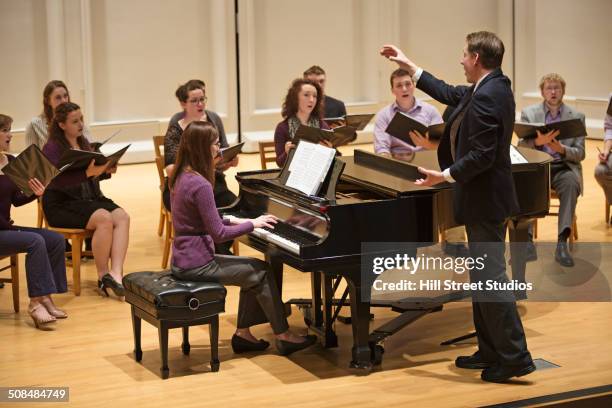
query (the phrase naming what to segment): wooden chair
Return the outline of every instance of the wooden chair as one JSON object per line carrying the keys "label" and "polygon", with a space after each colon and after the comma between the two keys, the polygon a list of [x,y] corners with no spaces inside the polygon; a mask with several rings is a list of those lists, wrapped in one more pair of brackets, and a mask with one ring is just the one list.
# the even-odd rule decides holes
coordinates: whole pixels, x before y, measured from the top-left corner
{"label": "wooden chair", "polygon": [[612,204],[606,198],[605,201],[605,222],[607,227],[610,227],[610,207]]}
{"label": "wooden chair", "polygon": [[[556,208],[556,212],[549,211],[548,215],[553,216],[557,216],[558,218],[560,204],[553,204],[552,201],[553,199],[558,200],[559,198],[556,192],[552,188],[550,196],[551,200],[551,206],[550,204],[551,209]],[[572,230],[569,239],[570,248],[572,246],[575,240],[578,240],[577,221],[577,217],[575,213],[572,225]],[[538,234],[538,219],[534,219],[533,232],[534,238],[537,238]]]}
{"label": "wooden chair", "polygon": [[0,267],[0,272],[9,269],[11,270],[11,278],[0,278],[0,282],[7,283],[11,283],[12,285],[13,307],[15,312],[18,313],[20,309],[19,300],[19,273],[18,254],[14,254],[6,256],[0,256],[0,261],[6,258],[10,258],[10,262],[8,266]]}
{"label": "wooden chair", "polygon": [[276,162],[275,142],[259,142],[259,149],[261,165],[262,169],[267,169],[267,163],[271,162],[274,163]]}
{"label": "wooden chair", "polygon": [[46,221],[44,217],[42,205],[42,199],[40,196],[37,200],[37,228],[42,228],[44,223],[46,228]]}
{"label": "wooden chair", "polygon": [[93,231],[85,229],[71,228],[60,228],[49,226],[43,211],[44,222],[48,230],[56,232],[62,235],[66,239],[71,241],[71,251],[65,253],[72,256],[72,260],[71,260],[73,272],[73,291],[76,296],[80,296],[81,291],[81,287],[80,283],[81,279],[81,258],[83,255],[94,258],[92,251],[83,251],[82,249],[84,240],[93,236]]}
{"label": "wooden chair", "polygon": [[164,136],[158,136],[153,136],[154,149],[155,153],[155,160],[158,172],[160,183],[159,187],[161,195],[160,196],[160,210],[158,228],[158,236],[162,236],[166,223],[167,211],[163,203],[163,193],[165,181],[165,175],[164,156],[161,150],[164,144]]}

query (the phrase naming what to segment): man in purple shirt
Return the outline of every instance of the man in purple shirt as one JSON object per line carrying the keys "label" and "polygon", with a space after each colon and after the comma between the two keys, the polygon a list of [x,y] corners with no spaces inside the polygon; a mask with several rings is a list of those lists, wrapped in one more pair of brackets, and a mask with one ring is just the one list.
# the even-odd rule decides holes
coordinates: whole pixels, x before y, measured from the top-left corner
{"label": "man in purple shirt", "polygon": [[[567,245],[567,240],[572,232],[572,228],[578,196],[583,192],[582,168],[580,163],[585,157],[585,136],[557,140],[558,131],[552,131],[545,134],[538,132],[536,139],[521,140],[519,144],[549,153],[554,158],[551,167],[551,186],[559,198],[560,203],[558,221],[558,241],[554,259],[563,266],[573,266],[574,262]],[[564,104],[563,99],[566,85],[565,80],[558,74],[553,73],[543,76],[540,82],[540,86],[543,102],[524,108],[521,113],[521,121],[531,123],[544,123],[548,124],[578,118],[585,124],[585,115]]]}
{"label": "man in purple shirt", "polygon": [[438,146],[426,138],[415,138],[416,148],[392,136],[385,131],[396,112],[400,111],[404,113],[427,126],[444,122],[438,111],[431,105],[415,98],[414,93],[415,87],[411,77],[408,72],[400,68],[391,73],[390,79],[391,91],[395,97],[395,101],[378,112],[376,117],[374,129],[374,147],[375,153],[385,155],[401,158],[423,148],[430,149],[434,149]]}
{"label": "man in purple shirt", "polygon": [[[412,139],[418,147],[412,146],[399,139],[392,136],[385,131],[396,112],[400,111],[427,126],[442,123],[443,119],[435,107],[414,97],[415,86],[409,73],[402,68],[394,70],[390,77],[391,92],[395,97],[395,101],[378,112],[376,117],[374,129],[374,149],[375,153],[400,159],[407,158],[416,151],[424,149],[433,150],[437,149],[437,142],[429,141],[425,135],[418,135]],[[445,252],[450,255],[459,256],[466,256],[470,254],[465,244],[465,227],[456,227],[445,230],[445,241],[443,245]]]}
{"label": "man in purple shirt", "polygon": [[[597,181],[603,189],[605,193],[607,205],[612,204],[612,155],[610,154],[612,149],[612,116],[610,112],[612,104],[612,92],[610,95],[610,100],[608,110],[604,122],[604,130],[605,130],[603,151],[600,152],[598,156],[599,162],[595,169],[595,177]],[[611,219],[606,221],[612,224],[612,216]]]}

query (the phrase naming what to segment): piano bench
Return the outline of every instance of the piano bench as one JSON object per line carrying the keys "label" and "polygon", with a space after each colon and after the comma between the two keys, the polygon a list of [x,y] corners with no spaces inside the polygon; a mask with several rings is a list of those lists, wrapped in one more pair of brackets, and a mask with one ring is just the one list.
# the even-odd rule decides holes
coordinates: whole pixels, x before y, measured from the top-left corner
{"label": "piano bench", "polygon": [[209,324],[211,358],[210,363],[212,372],[218,371],[220,363],[218,357],[219,313],[224,312],[226,292],[224,285],[215,283],[182,281],[174,279],[169,271],[164,272],[137,272],[126,275],[123,279],[123,284],[125,288],[125,301],[131,305],[131,312],[134,340],[134,353],[136,362],[142,361],[141,336],[141,318],[158,328],[159,344],[161,355],[161,377],[165,379],[169,377],[168,358],[168,329],[181,327],[183,335],[182,351],[186,356],[191,351],[188,336],[190,326]]}

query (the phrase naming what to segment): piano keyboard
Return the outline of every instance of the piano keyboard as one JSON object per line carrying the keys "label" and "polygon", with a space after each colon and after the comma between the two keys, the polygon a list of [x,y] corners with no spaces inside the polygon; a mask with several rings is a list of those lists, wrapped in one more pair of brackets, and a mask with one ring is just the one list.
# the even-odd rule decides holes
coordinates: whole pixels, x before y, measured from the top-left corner
{"label": "piano keyboard", "polygon": [[295,254],[299,255],[301,246],[318,242],[319,238],[305,231],[286,223],[280,221],[272,228],[265,227],[263,228],[255,228],[252,234],[257,237],[272,243]]}

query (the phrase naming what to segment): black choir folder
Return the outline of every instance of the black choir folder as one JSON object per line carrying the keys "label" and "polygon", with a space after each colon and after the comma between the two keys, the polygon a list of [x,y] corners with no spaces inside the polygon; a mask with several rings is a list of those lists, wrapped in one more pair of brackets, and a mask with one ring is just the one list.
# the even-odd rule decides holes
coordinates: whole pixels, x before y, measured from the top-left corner
{"label": "black choir folder", "polygon": [[232,160],[240,153],[242,148],[245,142],[241,142],[232,146],[230,146],[220,149],[219,153],[221,157],[221,161],[220,164],[224,164],[227,163]]}
{"label": "black choir folder", "polygon": [[131,145],[130,143],[128,145],[112,154],[107,156],[99,152],[79,150],[77,149],[67,149],[62,155],[60,159],[59,166],[61,167],[67,164],[72,163],[71,169],[78,170],[83,170],[87,168],[92,160],[95,160],[95,165],[102,165],[110,162],[108,169],[116,166],[118,162]]}
{"label": "black choir folder", "polygon": [[586,129],[583,123],[580,119],[572,119],[548,124],[538,123],[515,122],[514,127],[514,131],[520,139],[532,139],[537,137],[536,129],[543,133],[549,132],[553,130],[559,130],[560,134],[555,138],[558,140],[577,137],[582,137],[587,135]]}
{"label": "black choir folder", "polygon": [[31,145],[26,149],[7,165],[2,170],[19,188],[25,195],[32,195],[33,193],[28,184],[28,181],[33,178],[37,179],[45,186],[49,184],[53,178],[69,167],[71,164],[67,164],[58,170],[47,158],[39,148],[35,145]]}
{"label": "black choir folder", "polygon": [[409,131],[418,131],[421,135],[425,136],[426,132],[429,132],[429,140],[440,140],[444,132],[445,124],[443,123],[428,126],[410,117],[404,113],[397,111],[385,131],[389,134],[407,143],[412,146],[416,146],[409,135]]}
{"label": "black choir folder", "polygon": [[348,144],[356,138],[355,129],[344,126],[331,130],[321,129],[314,127],[300,125],[297,130],[293,142],[296,143],[301,140],[316,144],[324,140],[330,142],[333,148]]}
{"label": "black choir folder", "polygon": [[120,129],[115,132],[109,137],[103,141],[101,142],[91,142],[90,145],[93,151],[101,152],[100,151],[101,147],[116,136],[118,134],[123,130],[121,129]]}
{"label": "black choir folder", "polygon": [[373,114],[354,114],[338,117],[334,117],[326,118],[322,119],[331,126],[343,127],[344,126],[349,127],[354,129],[354,131],[359,131],[363,130],[375,115]]}

